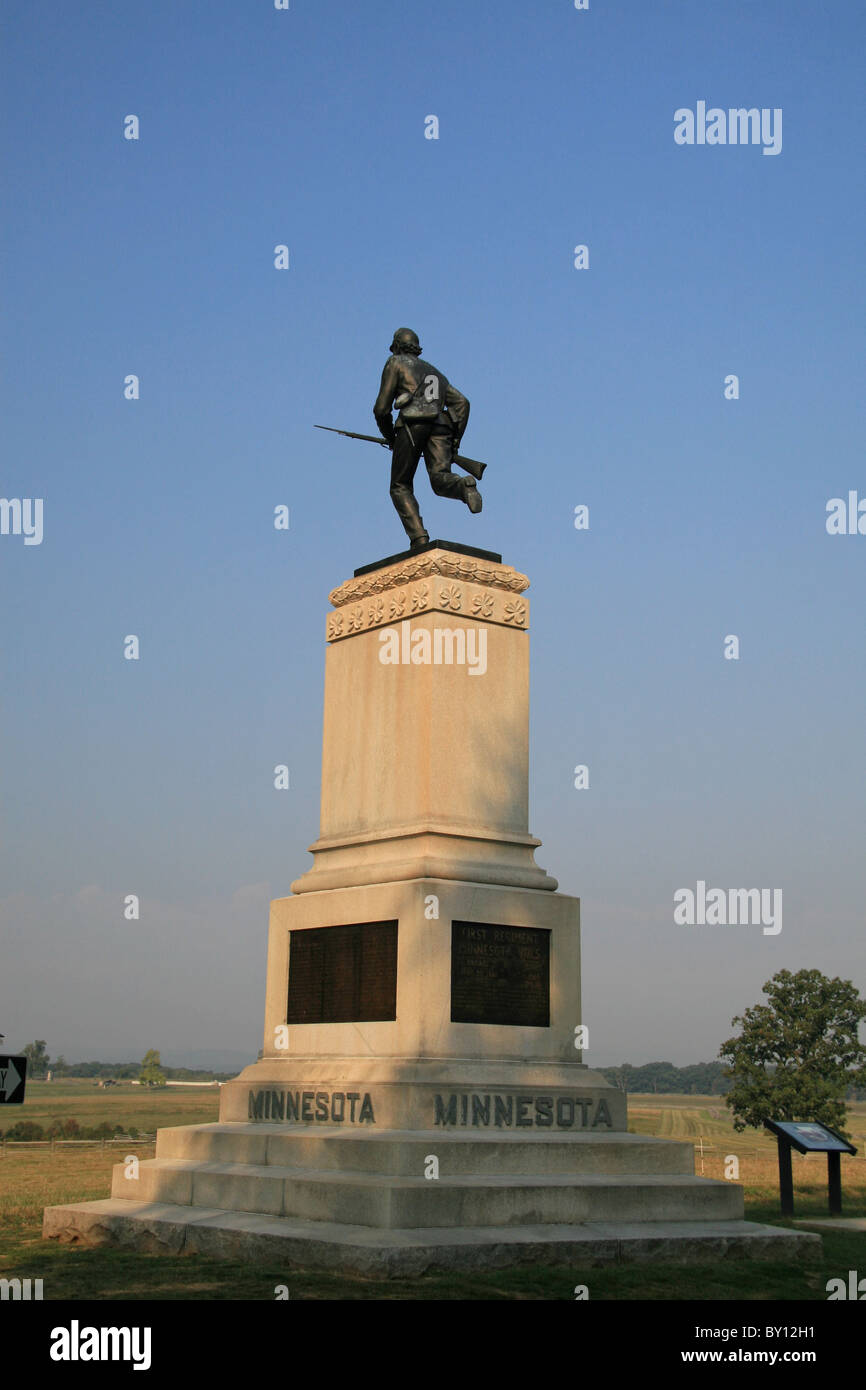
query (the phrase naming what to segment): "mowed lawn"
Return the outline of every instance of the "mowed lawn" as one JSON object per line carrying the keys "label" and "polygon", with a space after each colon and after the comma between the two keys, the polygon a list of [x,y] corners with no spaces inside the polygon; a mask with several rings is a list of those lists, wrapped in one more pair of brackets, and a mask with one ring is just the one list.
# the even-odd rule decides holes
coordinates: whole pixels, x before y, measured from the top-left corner
{"label": "mowed lawn", "polygon": [[[826,1300],[826,1281],[856,1269],[866,1275],[866,1234],[823,1232],[824,1252],[820,1262],[796,1264],[730,1260],[702,1266],[637,1265],[608,1268],[543,1267],[486,1274],[435,1274],[413,1279],[386,1279],[303,1270],[279,1262],[266,1265],[210,1260],[197,1256],[163,1256],[66,1246],[40,1239],[43,1206],[108,1197],[112,1165],[130,1154],[152,1158],[154,1143],[137,1140],[120,1145],[0,1148],[0,1277],[42,1278],[45,1300],[273,1300],[277,1286],[287,1285],[292,1300],[573,1300],[576,1285],[587,1285],[590,1300],[687,1300],[743,1299]],[[704,1145],[703,1170],[705,1177],[721,1178],[731,1155],[738,1157],[748,1219],[788,1226],[779,1216],[775,1141],[754,1131],[736,1134],[720,1097],[630,1095],[630,1128],[636,1132],[679,1139],[696,1145],[696,1173],[701,1174],[700,1140]],[[124,1083],[103,1092],[87,1080],[29,1084],[26,1104],[0,1110],[0,1133],[22,1117],[42,1124],[72,1116],[82,1125],[119,1124],[146,1132],[173,1125],[210,1122],[218,1119],[218,1091],[171,1087],[154,1093]],[[841,1161],[845,1215],[866,1217],[866,1103],[851,1106],[848,1125],[860,1152]],[[794,1157],[794,1177],[798,1219],[826,1214],[826,1159]]]}

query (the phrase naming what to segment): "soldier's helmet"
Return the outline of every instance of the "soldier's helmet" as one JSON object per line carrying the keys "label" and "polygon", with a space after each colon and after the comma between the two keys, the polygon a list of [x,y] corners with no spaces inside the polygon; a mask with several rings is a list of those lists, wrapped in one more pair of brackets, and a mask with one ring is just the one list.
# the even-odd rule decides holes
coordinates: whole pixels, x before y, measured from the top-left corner
{"label": "soldier's helmet", "polygon": [[402,327],[395,331],[389,351],[393,354],[409,353],[418,356],[421,352],[421,346],[417,334],[409,328]]}

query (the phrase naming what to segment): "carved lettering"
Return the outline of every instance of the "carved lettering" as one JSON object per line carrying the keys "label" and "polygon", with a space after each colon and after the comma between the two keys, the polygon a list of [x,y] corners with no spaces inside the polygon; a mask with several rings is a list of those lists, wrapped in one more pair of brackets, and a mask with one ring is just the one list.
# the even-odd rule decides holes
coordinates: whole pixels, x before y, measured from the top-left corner
{"label": "carved lettering", "polygon": [[507,1128],[530,1127],[586,1130],[600,1126],[613,1129],[609,1106],[606,1099],[565,1095],[545,1095],[466,1092],[434,1095],[434,1126],[450,1126],[457,1127],[489,1125],[492,1112],[494,1126]]}
{"label": "carved lettering", "polygon": [[[341,1124],[345,1122],[371,1124],[376,1124],[374,1107],[370,1093],[358,1093],[270,1090],[248,1091],[248,1116],[249,1120],[298,1123],[324,1123]],[[442,1119],[435,1122],[444,1124],[457,1122],[456,1097],[452,1097],[449,1107],[442,1109]],[[347,1099],[350,1113],[346,1114]]]}

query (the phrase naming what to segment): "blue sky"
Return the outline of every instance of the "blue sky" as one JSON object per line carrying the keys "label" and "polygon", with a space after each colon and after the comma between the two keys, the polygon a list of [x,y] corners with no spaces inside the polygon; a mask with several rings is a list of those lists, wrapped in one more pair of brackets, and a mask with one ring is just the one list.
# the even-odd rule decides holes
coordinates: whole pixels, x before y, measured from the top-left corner
{"label": "blue sky", "polygon": [[[43,544],[2,535],[2,1030],[14,1046],[39,1036],[68,1057],[225,1047],[256,1052],[261,1034],[267,907],[305,868],[318,825],[324,618],[330,588],[404,542],[387,493],[387,455],[312,429],[316,422],[371,432],[373,401],[393,329],[405,323],[473,405],[465,451],[490,462],[480,517],[417,486],[429,534],[498,551],[533,581],[531,828],[544,842],[537,860],[583,903],[584,1005],[593,1062],[709,1059],[776,969],[812,967],[864,984],[864,536],[828,536],[826,501],[866,487],[863,459],[863,6],[783,0],[698,7],[690,0],[523,4],[444,1],[428,12],[385,0],[295,0],[280,13],[264,0],[154,0],[145,7],[8,4],[2,102],[8,199],[3,218],[5,497],[44,498]],[[784,931],[675,926],[672,893],[696,883],[784,889]],[[697,105],[782,109],[783,149],[675,144],[674,110]],[[141,921],[123,921],[125,894],[141,895]],[[290,765],[291,791],[273,790],[274,764]],[[291,530],[273,531],[276,504],[291,507]],[[123,660],[125,634],[140,636],[141,660]],[[590,766],[590,789],[573,789],[574,764]],[[740,636],[740,661],[722,658],[727,633]],[[573,529],[575,505],[590,506],[590,530]],[[140,400],[123,399],[126,374],[140,376]],[[574,270],[574,245],[589,245],[590,269]],[[274,246],[290,246],[290,269],[274,270]],[[127,114],[140,117],[140,139],[122,138]],[[727,374],[739,375],[740,399],[723,398]],[[439,117],[439,140],[424,139],[427,115]]]}

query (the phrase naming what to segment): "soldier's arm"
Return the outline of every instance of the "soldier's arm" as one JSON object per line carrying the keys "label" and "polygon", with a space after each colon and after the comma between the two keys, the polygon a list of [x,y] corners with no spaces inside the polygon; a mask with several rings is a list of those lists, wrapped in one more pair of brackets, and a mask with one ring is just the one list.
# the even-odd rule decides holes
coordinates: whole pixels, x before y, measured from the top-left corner
{"label": "soldier's arm", "polygon": [[392,406],[399,389],[399,373],[392,357],[386,364],[382,374],[380,390],[374,406],[374,415],[378,428],[385,439],[392,444],[394,440],[394,428],[392,416]]}
{"label": "soldier's arm", "polygon": [[449,384],[445,396],[445,403],[448,408],[448,412],[453,422],[455,435],[458,442],[461,439],[467,426],[470,409],[470,403],[458,390]]}

